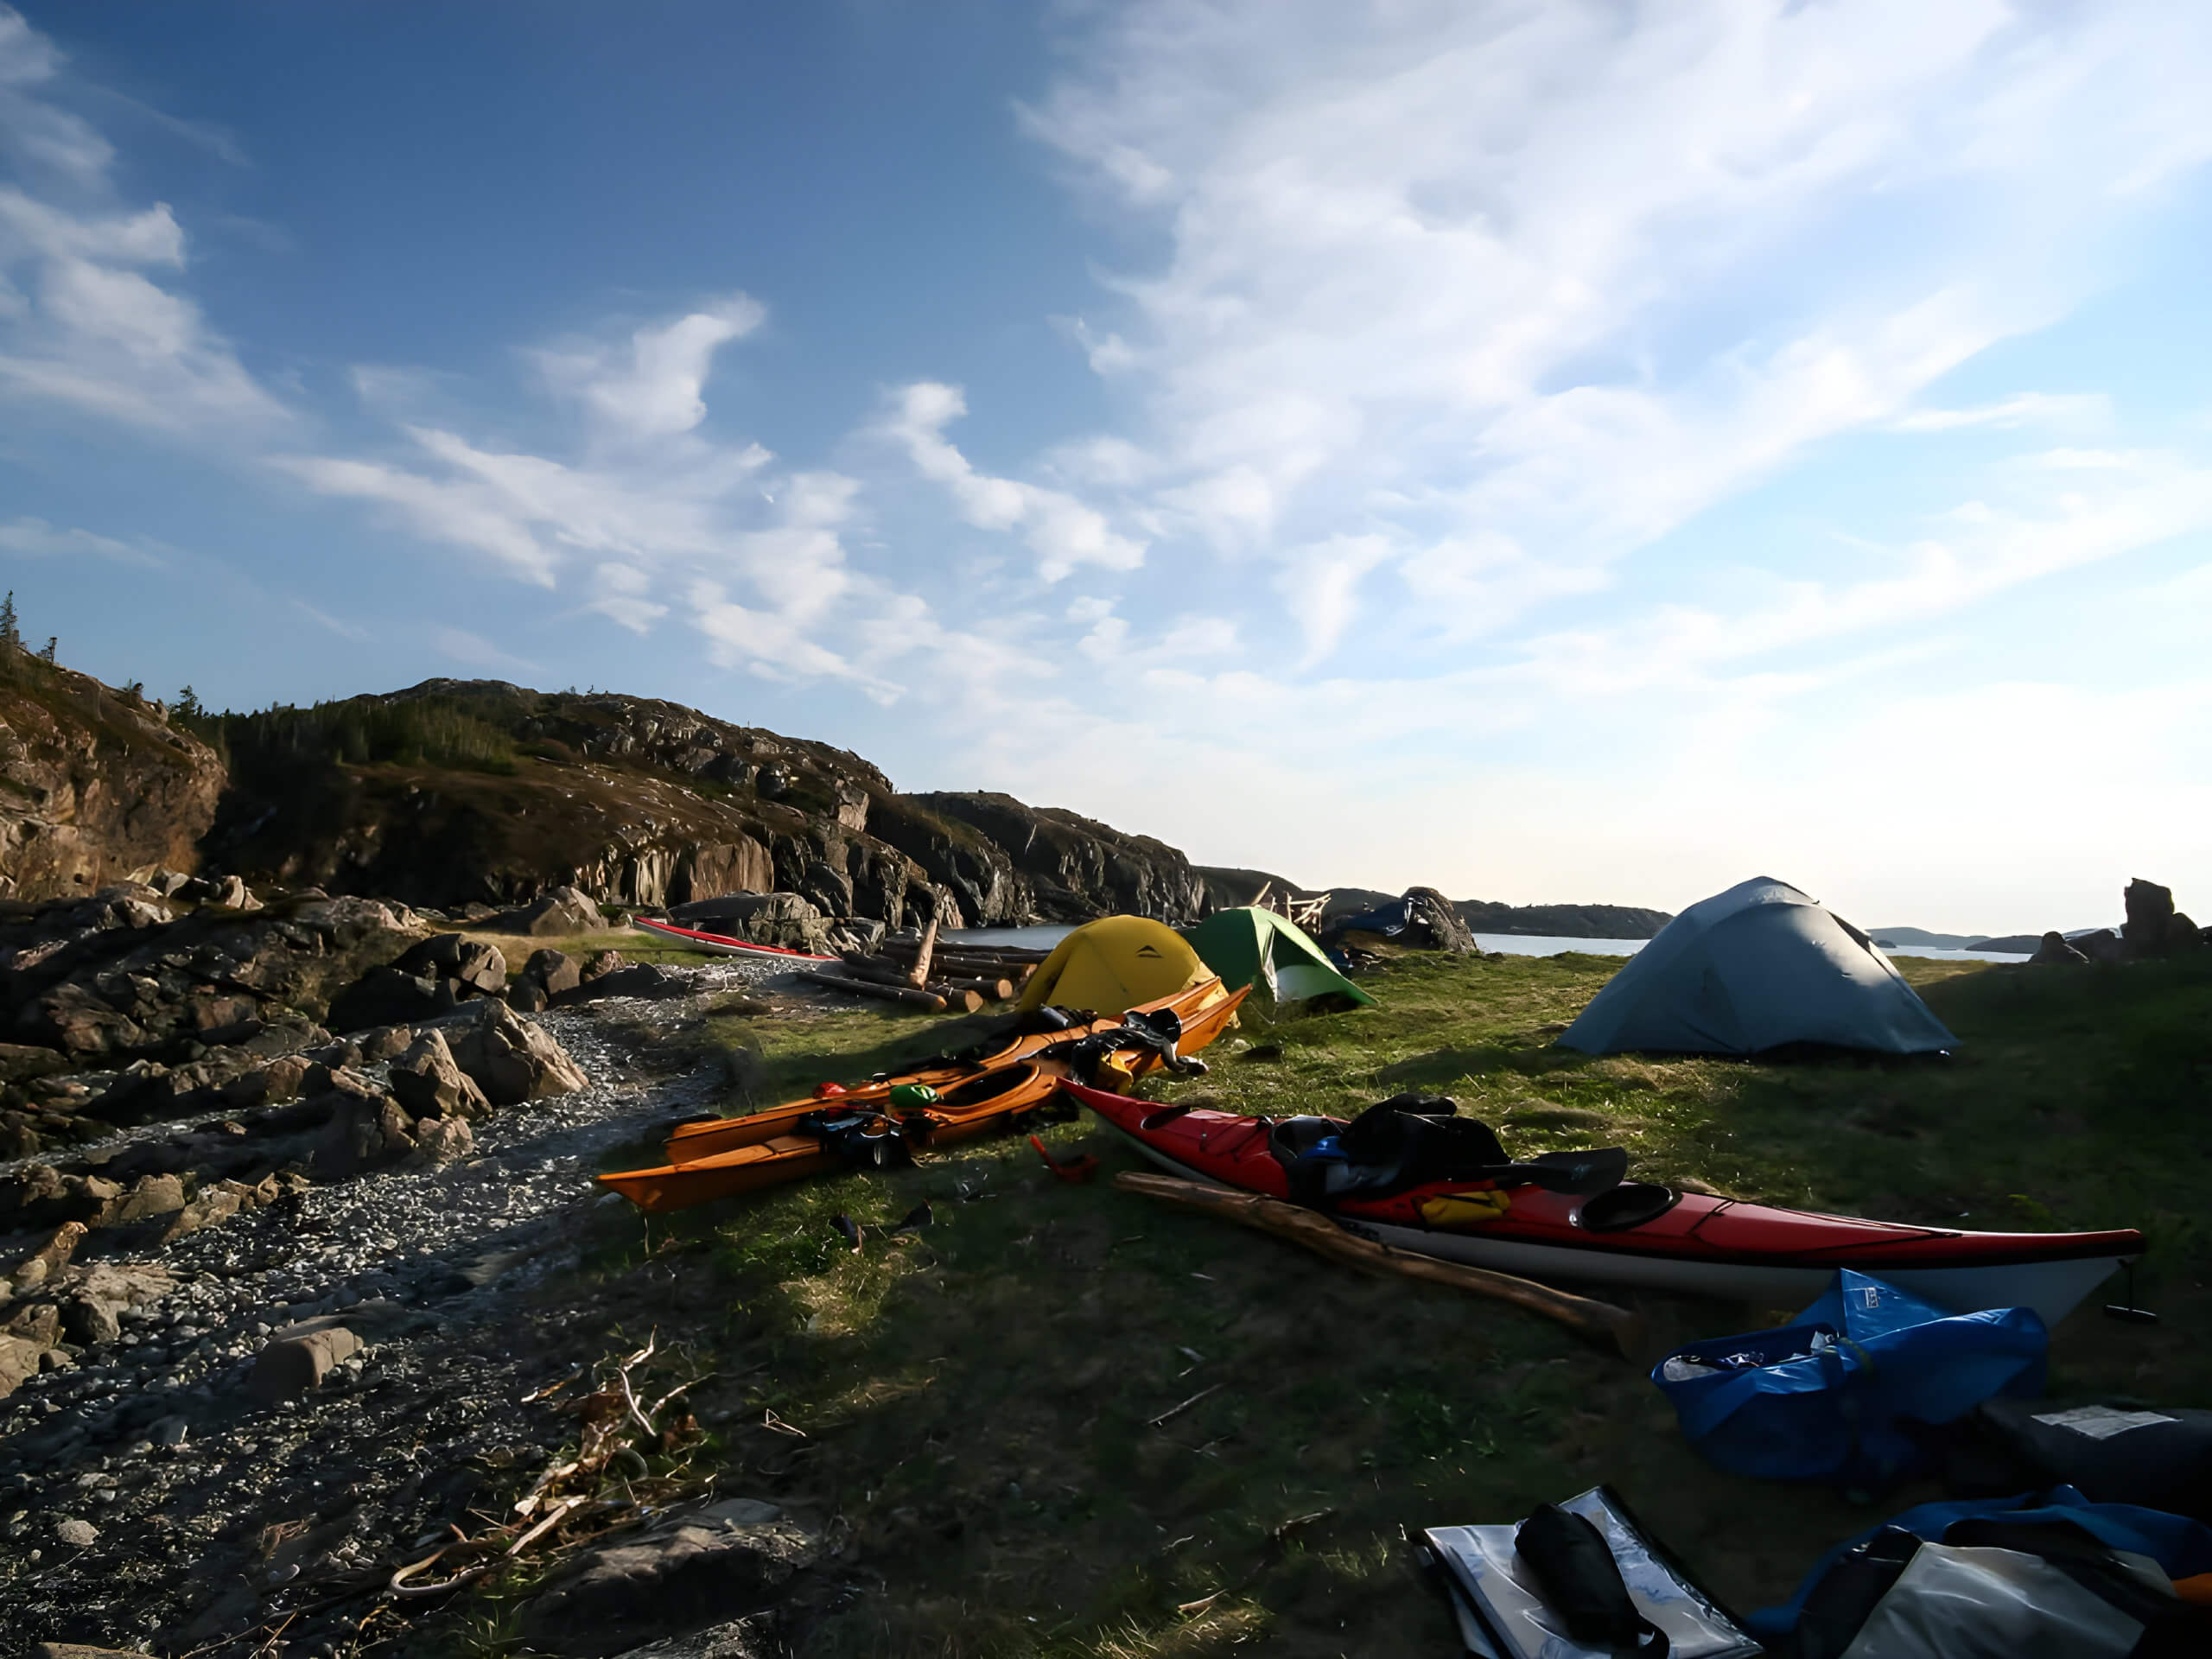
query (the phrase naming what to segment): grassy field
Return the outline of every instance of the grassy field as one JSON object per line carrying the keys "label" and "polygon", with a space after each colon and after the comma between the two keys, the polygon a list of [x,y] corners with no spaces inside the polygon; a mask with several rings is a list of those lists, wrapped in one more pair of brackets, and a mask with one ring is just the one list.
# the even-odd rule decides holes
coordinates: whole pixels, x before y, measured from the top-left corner
{"label": "grassy field", "polygon": [[[1608,1480],[1733,1604],[1777,1599],[1823,1548],[1925,1491],[1857,1509],[1833,1492],[1744,1481],[1705,1468],[1642,1371],[1515,1310],[1439,1288],[1360,1279],[1275,1240],[1158,1211],[1107,1185],[1056,1183],[1021,1141],[994,1141],[884,1178],[849,1176],[654,1221],[612,1217],[594,1274],[631,1289],[630,1334],[658,1322],[717,1374],[697,1395],[731,1489],[773,1497],[817,1523],[849,1529],[852,1597],[817,1622],[805,1652],[823,1656],[1200,1656],[1255,1642],[1281,1655],[1454,1654],[1450,1623],[1414,1568],[1408,1538],[1426,1525],[1503,1521]],[[2079,970],[1904,960],[1899,964],[1963,1041],[1949,1062],[1755,1064],[1576,1056],[1549,1043],[1619,963],[1576,957],[1400,961],[1368,979],[1380,1008],[1246,1025],[1210,1052],[1211,1075],[1148,1090],[1254,1111],[1344,1113],[1407,1086],[1451,1094],[1521,1151],[1622,1143],[1642,1176],[1822,1209],[2000,1230],[2140,1225],[2154,1242],[2139,1289],[2164,1322],[2143,1328],[2078,1312],[2055,1340],[2052,1394],[2202,1405],[2212,1398],[2203,1120],[2212,1100],[2212,961]],[[803,1020],[717,1021],[686,1040],[754,1048],[776,1096],[895,1065],[959,1039],[951,1023],[869,1011]],[[1771,1318],[1742,1307],[1645,1296],[1656,1349]],[[1119,1170],[1135,1161],[1087,1122],[1052,1132]],[[926,1199],[935,1224],[903,1241],[874,1231]],[[871,1229],[856,1255],[831,1225],[841,1212]]]}

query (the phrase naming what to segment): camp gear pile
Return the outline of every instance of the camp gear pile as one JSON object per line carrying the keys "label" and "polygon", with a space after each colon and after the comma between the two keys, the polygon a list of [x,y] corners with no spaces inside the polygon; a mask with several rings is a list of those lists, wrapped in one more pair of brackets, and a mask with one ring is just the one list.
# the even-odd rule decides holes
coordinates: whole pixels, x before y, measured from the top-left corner
{"label": "camp gear pile", "polygon": [[1610,1659],[1623,1654],[1650,1659],[1746,1659],[1761,1652],[1760,1644],[1647,1535],[1615,1492],[1600,1486],[1557,1506],[1547,1505],[1518,1525],[1442,1526],[1423,1533],[1432,1564],[1451,1600],[1467,1651],[1499,1659]]}

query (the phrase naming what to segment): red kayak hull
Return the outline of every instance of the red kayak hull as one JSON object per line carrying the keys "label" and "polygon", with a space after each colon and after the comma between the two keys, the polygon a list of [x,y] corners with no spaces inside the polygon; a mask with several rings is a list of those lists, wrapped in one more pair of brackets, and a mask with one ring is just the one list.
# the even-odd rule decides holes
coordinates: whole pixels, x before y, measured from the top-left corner
{"label": "red kayak hull", "polygon": [[690,929],[642,917],[632,917],[632,926],[680,942],[721,953],[785,960],[798,963],[830,963],[842,960],[837,957],[814,954]]}
{"label": "red kayak hull", "polygon": [[[1423,1207],[1455,1195],[1497,1190],[1461,1180],[1430,1184],[1379,1199],[1340,1201],[1332,1214],[1398,1247],[1503,1271],[1631,1284],[1790,1306],[1819,1294],[1840,1267],[1880,1277],[1958,1310],[2029,1305],[2054,1324],[2121,1265],[2143,1253],[2144,1239],[2134,1229],[2086,1233],[1982,1233],[1831,1216],[1687,1192],[1654,1218],[1620,1230],[1593,1232],[1581,1224],[1586,1199],[1524,1185],[1506,1190],[1503,1214],[1462,1225],[1439,1226],[1424,1218]],[[1061,1086],[1163,1166],[1198,1179],[1287,1199],[1288,1174],[1268,1145],[1269,1120],[1203,1109],[1168,1114],[1156,1103],[1105,1094],[1067,1082]]]}

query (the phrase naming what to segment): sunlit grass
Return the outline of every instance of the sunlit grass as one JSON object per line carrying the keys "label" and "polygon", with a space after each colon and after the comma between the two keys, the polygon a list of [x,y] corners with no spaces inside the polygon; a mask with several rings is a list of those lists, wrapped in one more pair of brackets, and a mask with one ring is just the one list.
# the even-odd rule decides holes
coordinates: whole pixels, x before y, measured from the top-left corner
{"label": "sunlit grass", "polygon": [[[1607,1479],[1727,1598],[1751,1605],[1781,1596],[1816,1554],[1873,1518],[1831,1493],[1721,1477],[1689,1453],[1643,1373],[1516,1310],[1436,1288],[1355,1277],[1275,1240],[1151,1208],[1104,1179],[1134,1160],[1088,1122],[1051,1132],[1105,1161],[1098,1184],[1058,1184],[1018,1139],[963,1146],[889,1176],[836,1178],[660,1219],[610,1221],[596,1271],[620,1277],[656,1250],[654,1270],[712,1285],[730,1311],[700,1411],[728,1447],[725,1483],[853,1526],[853,1557],[880,1587],[828,1612],[805,1637],[808,1656],[963,1655],[1114,1659],[1211,1654],[1251,1643],[1294,1654],[1452,1652],[1448,1618],[1415,1576],[1406,1537],[1425,1525],[1505,1520]],[[2197,1404],[2212,1390],[2212,1351],[2196,1337],[2207,1312],[2202,1119],[2212,1101],[2212,963],[2056,971],[1905,960],[1900,964],[1964,1041],[1953,1060],[1888,1064],[1840,1057],[1774,1064],[1571,1054],[1550,1044],[1619,962],[1574,956],[1465,962],[1404,958],[1367,981],[1381,1007],[1317,1018],[1250,1019],[1208,1053],[1209,1075],[1149,1090],[1248,1112],[1348,1112],[1402,1088],[1448,1094],[1524,1152],[1597,1143],[1629,1145],[1643,1176],[1843,1211],[2000,1229],[2144,1225],[2154,1244],[2143,1281],[2166,1323],[2145,1329],[2078,1313],[2057,1336],[2054,1389]],[[802,1020],[731,1016],[707,1023],[705,1045],[754,1045],[771,1082],[749,1107],[832,1077],[849,1081],[969,1040],[974,1027],[868,1009]],[[1654,1298],[1643,1305],[1668,1341],[1746,1328],[1757,1310]],[[901,1243],[882,1230],[926,1199],[935,1224]],[[842,1212],[867,1230],[855,1255],[831,1224]]]}

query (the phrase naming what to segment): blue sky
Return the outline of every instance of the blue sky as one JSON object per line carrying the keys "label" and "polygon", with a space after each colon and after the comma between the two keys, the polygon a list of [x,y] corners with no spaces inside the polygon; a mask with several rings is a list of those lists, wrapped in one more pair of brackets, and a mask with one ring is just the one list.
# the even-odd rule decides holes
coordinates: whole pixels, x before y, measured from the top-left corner
{"label": "blue sky", "polygon": [[540,4],[0,8],[0,563],[30,634],[86,671],[236,708],[342,696],[448,674],[623,689],[855,748],[908,787],[999,787],[1309,883],[1434,884],[1470,897],[1681,905],[1754,873],[1792,880],[1862,922],[2002,931],[2107,921],[2137,874],[2212,912],[2212,327],[2204,298],[2212,238],[2212,11],[2150,3],[1093,3]]}

